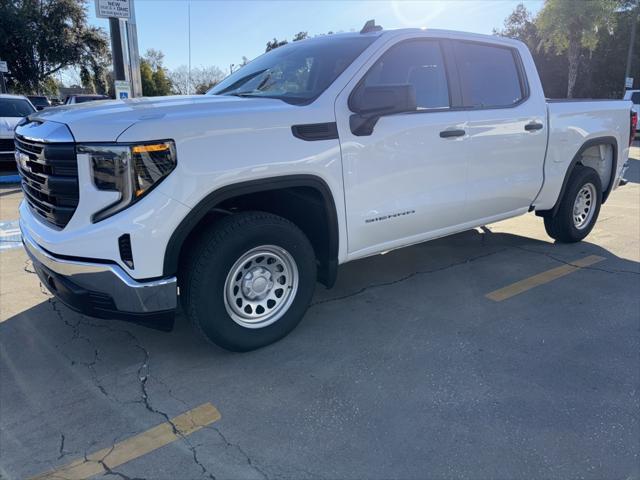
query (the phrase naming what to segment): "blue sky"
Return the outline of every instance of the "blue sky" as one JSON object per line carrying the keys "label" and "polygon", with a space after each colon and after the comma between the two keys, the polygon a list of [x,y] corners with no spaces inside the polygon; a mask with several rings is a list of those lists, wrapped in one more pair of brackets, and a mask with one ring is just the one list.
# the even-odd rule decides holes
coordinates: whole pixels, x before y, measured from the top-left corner
{"label": "blue sky", "polygon": [[[266,42],[274,37],[291,39],[298,31],[307,31],[311,35],[332,32],[359,30],[366,20],[373,18],[385,28],[422,27],[441,28],[491,34],[493,27],[501,27],[504,20],[519,3],[524,3],[528,9],[535,13],[541,8],[543,0],[432,0],[414,1],[380,0],[338,1],[334,0],[314,1],[287,1],[135,0],[140,52],[144,53],[149,48],[160,49],[165,55],[165,66],[171,69],[188,63],[188,4],[191,9],[191,24],[192,66],[216,65],[227,72],[231,63],[239,63],[243,55],[251,59],[264,52]],[[95,6],[91,0],[88,9],[90,23],[103,27],[108,31],[108,20],[95,18]]]}

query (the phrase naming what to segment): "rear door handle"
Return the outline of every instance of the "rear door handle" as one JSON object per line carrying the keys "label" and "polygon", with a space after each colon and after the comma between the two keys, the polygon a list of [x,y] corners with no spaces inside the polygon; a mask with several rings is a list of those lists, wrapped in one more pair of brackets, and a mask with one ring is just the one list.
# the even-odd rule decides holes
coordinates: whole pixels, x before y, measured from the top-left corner
{"label": "rear door handle", "polygon": [[526,124],[524,128],[527,131],[534,131],[539,130],[543,128],[543,124],[541,123],[536,122],[533,122]]}
{"label": "rear door handle", "polygon": [[460,137],[465,135],[465,130],[457,129],[453,130],[445,130],[440,132],[439,134],[441,138],[445,138]]}

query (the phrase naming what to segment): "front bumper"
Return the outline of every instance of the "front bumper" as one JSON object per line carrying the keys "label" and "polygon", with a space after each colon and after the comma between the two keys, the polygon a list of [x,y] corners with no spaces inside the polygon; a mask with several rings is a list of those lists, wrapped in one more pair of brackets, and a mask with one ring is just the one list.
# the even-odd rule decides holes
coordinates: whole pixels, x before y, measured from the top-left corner
{"label": "front bumper", "polygon": [[132,279],[120,266],[110,263],[94,263],[73,258],[56,256],[38,245],[21,225],[23,244],[41,281],[55,296],[72,309],[93,317],[123,320],[166,331],[172,330],[177,300],[177,281],[174,277],[142,282]]}

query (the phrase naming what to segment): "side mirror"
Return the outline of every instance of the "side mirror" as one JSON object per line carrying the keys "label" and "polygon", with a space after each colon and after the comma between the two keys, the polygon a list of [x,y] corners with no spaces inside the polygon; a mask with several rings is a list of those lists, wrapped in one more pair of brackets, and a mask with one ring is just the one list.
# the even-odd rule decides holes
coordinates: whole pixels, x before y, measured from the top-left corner
{"label": "side mirror", "polygon": [[361,136],[370,135],[377,121],[381,116],[414,111],[417,109],[415,87],[409,84],[402,84],[404,85],[364,86],[358,87],[349,100],[349,107],[355,114],[350,117],[350,124],[351,130],[354,135]]}

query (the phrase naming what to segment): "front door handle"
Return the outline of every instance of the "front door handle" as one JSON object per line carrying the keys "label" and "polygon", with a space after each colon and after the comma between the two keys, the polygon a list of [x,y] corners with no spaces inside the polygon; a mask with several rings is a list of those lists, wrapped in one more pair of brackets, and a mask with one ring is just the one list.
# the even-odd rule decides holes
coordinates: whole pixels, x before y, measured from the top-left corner
{"label": "front door handle", "polygon": [[453,129],[455,130],[445,130],[440,132],[439,134],[441,138],[445,138],[460,137],[465,135],[465,130],[457,129]]}
{"label": "front door handle", "polygon": [[527,131],[535,131],[539,130],[543,128],[543,124],[541,123],[536,122],[533,122],[526,124],[524,128]]}

